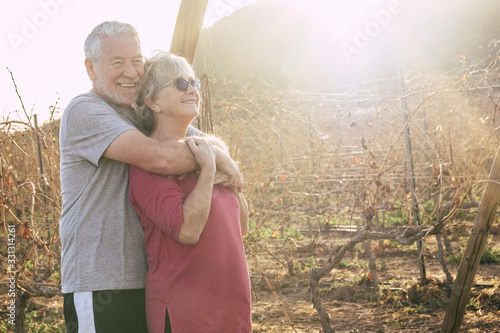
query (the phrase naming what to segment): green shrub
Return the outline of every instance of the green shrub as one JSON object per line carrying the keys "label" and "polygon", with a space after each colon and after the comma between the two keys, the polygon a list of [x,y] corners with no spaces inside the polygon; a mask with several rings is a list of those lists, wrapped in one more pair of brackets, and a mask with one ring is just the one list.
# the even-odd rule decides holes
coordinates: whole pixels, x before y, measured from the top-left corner
{"label": "green shrub", "polygon": [[[500,264],[500,249],[494,249],[489,245],[487,245],[484,250],[480,261],[480,264]],[[457,255],[452,255],[448,258],[447,262],[452,264],[454,263],[458,263],[460,262],[462,258],[462,254],[455,254]]]}

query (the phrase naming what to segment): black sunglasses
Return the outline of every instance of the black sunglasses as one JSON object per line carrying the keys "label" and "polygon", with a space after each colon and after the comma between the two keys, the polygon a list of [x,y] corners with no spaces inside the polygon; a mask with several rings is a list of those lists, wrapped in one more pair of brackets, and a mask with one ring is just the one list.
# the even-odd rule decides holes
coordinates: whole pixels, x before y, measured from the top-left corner
{"label": "black sunglasses", "polygon": [[183,92],[187,90],[189,85],[190,85],[199,90],[200,86],[200,81],[196,79],[190,79],[189,81],[182,78],[177,78],[174,80],[172,80],[165,84],[160,87],[159,89],[161,89],[170,85],[174,83],[179,91]]}

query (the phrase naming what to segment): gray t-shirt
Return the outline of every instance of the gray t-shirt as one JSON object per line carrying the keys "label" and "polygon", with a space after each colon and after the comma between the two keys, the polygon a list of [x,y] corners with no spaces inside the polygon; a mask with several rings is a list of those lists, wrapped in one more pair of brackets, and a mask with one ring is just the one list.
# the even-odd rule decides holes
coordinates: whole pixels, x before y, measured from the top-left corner
{"label": "gray t-shirt", "polygon": [[132,112],[109,104],[93,92],[88,92],[73,99],[63,114],[60,127],[61,177],[63,208],[60,220],[60,234],[62,246],[62,293],[118,289],[135,289],[144,288],[147,267],[144,235],[137,215],[129,201],[128,184],[128,164],[101,157],[112,141],[123,132],[137,129],[132,117]]}

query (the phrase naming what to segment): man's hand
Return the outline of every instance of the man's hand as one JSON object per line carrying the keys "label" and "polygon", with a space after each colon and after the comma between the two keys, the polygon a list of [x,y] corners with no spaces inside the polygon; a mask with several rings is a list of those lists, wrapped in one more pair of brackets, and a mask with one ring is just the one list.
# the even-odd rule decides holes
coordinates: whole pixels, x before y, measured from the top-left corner
{"label": "man's hand", "polygon": [[217,170],[215,174],[214,180],[214,184],[220,184],[225,183],[229,181],[229,176],[221,171]]}
{"label": "man's hand", "polygon": [[243,177],[239,170],[238,166],[236,164],[230,157],[227,152],[218,147],[214,147],[216,152],[216,163],[217,169],[228,176],[228,180],[221,182],[221,186],[222,185],[231,189],[236,190],[241,193],[243,190]]}

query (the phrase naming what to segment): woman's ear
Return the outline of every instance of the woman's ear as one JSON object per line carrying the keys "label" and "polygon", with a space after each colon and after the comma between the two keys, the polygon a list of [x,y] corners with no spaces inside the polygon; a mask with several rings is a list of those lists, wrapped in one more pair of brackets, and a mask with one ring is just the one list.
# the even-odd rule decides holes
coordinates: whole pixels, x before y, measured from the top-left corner
{"label": "woman's ear", "polygon": [[149,97],[147,97],[146,99],[145,97],[145,102],[148,107],[155,112],[160,113],[161,113],[161,107],[153,100]]}

